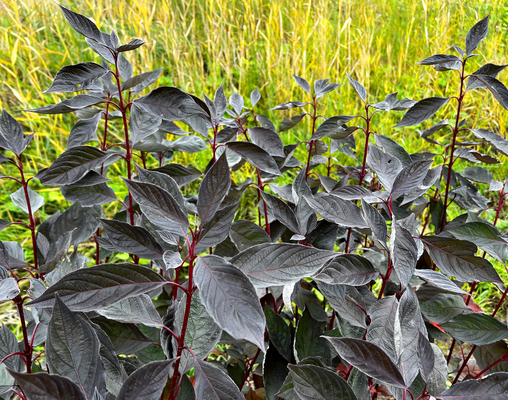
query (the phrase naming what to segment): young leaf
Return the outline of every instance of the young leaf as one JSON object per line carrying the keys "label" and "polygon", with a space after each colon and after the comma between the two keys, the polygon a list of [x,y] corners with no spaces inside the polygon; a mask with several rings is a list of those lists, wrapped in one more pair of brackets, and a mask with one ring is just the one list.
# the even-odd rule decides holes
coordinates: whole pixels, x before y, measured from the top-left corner
{"label": "young leaf", "polygon": [[393,127],[406,127],[415,125],[419,124],[432,117],[442,106],[448,102],[449,98],[432,97],[419,101],[408,110],[400,122]]}
{"label": "young leaf", "polygon": [[295,126],[305,117],[306,113],[301,113],[301,114],[286,118],[282,122],[279,127],[279,133],[286,131],[293,128]]}
{"label": "young leaf", "polygon": [[99,42],[103,42],[102,33],[97,27],[91,20],[84,16],[59,5],[59,6],[63,13],[65,18],[74,30],[87,38],[92,39]]}
{"label": "young leaf", "polygon": [[196,359],[195,374],[196,379],[195,386],[196,399],[203,400],[245,400],[244,395],[239,390],[237,386],[232,379],[218,368],[204,361]]}
{"label": "young leaf", "polygon": [[246,142],[231,142],[227,144],[227,147],[239,155],[255,167],[263,171],[276,175],[281,175],[278,167],[275,161],[271,155],[260,147],[252,143]]}
{"label": "young leaf", "polygon": [[337,254],[330,251],[316,249],[311,247],[301,245],[284,243],[278,243],[276,244],[264,244],[258,245],[248,248],[231,259],[231,263],[244,272],[256,288],[264,288],[272,286],[281,286],[299,281],[301,278],[310,276],[319,270],[328,259],[332,258]]}
{"label": "young leaf", "polygon": [[488,375],[484,378],[476,380],[472,379],[461,382],[454,385],[440,394],[441,395],[436,395],[436,399],[443,400],[451,399],[456,400],[463,400],[477,398],[505,400],[508,389],[508,373],[504,372],[499,372]]}
{"label": "young leaf", "polygon": [[51,85],[44,93],[55,93],[72,92],[85,90],[96,80],[103,77],[111,71],[109,69],[92,62],[85,62],[74,65],[66,66],[58,71]]}
{"label": "young leaf", "polygon": [[362,215],[360,208],[350,201],[343,200],[333,195],[325,195],[317,197],[305,196],[303,197],[313,209],[325,219],[328,221],[333,222],[341,226],[357,228],[367,228],[368,226]]}
{"label": "young leaf", "polygon": [[314,82],[314,88],[315,96],[317,99],[341,86],[341,84],[339,84],[329,83],[329,78],[325,79],[319,79]]}
{"label": "young leaf", "polygon": [[[41,207],[45,204],[44,197],[40,195],[29,187],[27,187],[28,195],[32,214],[35,213]],[[20,188],[15,192],[10,195],[12,202],[24,212],[28,214],[29,212],[24,189]]]}
{"label": "young leaf", "polygon": [[367,94],[366,90],[362,84],[355,80],[346,72],[349,82],[359,96],[363,102],[366,102]]}
{"label": "young leaf", "polygon": [[362,286],[379,277],[379,273],[375,269],[371,262],[367,259],[358,255],[352,254],[344,254],[336,257],[328,262],[318,274],[314,275],[313,279],[334,285],[343,284],[353,286]]}
{"label": "young leaf", "polygon": [[448,322],[440,324],[441,328],[453,337],[458,340],[480,346],[490,344],[508,337],[508,329],[507,325],[492,317],[485,314],[477,313],[470,313],[472,314],[458,315],[455,318]]}
{"label": "young leaf", "polygon": [[475,24],[469,31],[466,37],[466,42],[465,40],[466,48],[466,53],[469,57],[471,54],[477,47],[480,43],[485,38],[488,33],[489,15]]}
{"label": "young leaf", "polygon": [[503,282],[490,262],[483,258],[475,256],[477,250],[477,246],[470,242],[447,238],[425,236],[421,238],[429,254],[438,267],[445,273],[465,282],[491,282],[502,286]]}
{"label": "young leaf", "polygon": [[327,369],[313,365],[288,365],[291,375],[295,391],[301,400],[331,399],[356,400],[356,396],[350,386],[337,374]]}
{"label": "young leaf", "polygon": [[223,200],[229,191],[231,184],[230,172],[225,152],[221,156],[206,174],[199,188],[199,192],[197,204],[198,214],[201,220],[201,224],[205,224],[212,219]]}
{"label": "young leaf", "polygon": [[78,386],[68,378],[54,374],[51,375],[44,372],[36,373],[21,373],[10,370],[7,371],[14,377],[26,396],[31,400],[65,399],[82,400],[87,400],[87,398]]}
{"label": "young leaf", "polygon": [[269,111],[276,110],[285,110],[302,107],[308,104],[310,104],[309,103],[297,101],[291,101],[289,102],[283,103],[274,107],[268,110],[271,110]]}
{"label": "young leaf", "polygon": [[345,124],[357,116],[344,116],[340,115],[329,118],[322,123],[316,130],[314,134],[311,138],[311,140],[315,140],[320,139],[326,136],[330,137],[334,139],[342,139],[348,136],[355,131],[359,127],[345,127]]}
{"label": "young leaf", "polygon": [[130,120],[129,118],[130,130],[130,141],[135,144],[141,141],[151,135],[157,132],[162,121],[160,118],[155,117],[144,109],[139,107],[135,102],[131,107]]}
{"label": "young leaf", "polygon": [[404,380],[396,366],[381,348],[367,341],[350,338],[337,338],[324,336],[333,346],[342,358],[355,367],[369,376],[396,387],[406,388]]}
{"label": "young leaf", "polygon": [[78,146],[67,150],[61,154],[53,164],[48,168],[40,179],[41,184],[59,186],[72,184],[77,182],[86,175],[89,171],[98,167],[106,161],[112,155],[96,148],[88,146]]}
{"label": "young leaf", "polygon": [[163,229],[181,236],[185,236],[189,225],[187,213],[183,210],[173,196],[165,190],[153,184],[139,182],[127,179],[124,179],[134,200],[138,203],[145,216],[155,225]]}
{"label": "young leaf", "polygon": [[303,78],[297,76],[293,74],[292,75],[297,84],[305,91],[310,94],[311,94],[310,86],[308,82],[308,81]]}
{"label": "young leaf", "polygon": [[250,96],[251,106],[254,107],[256,107],[255,106],[261,98],[261,96],[257,87],[251,92]]}
{"label": "young leaf", "polygon": [[101,223],[105,230],[107,241],[102,242],[100,237],[96,238],[101,246],[108,250],[115,252],[122,252],[134,254],[141,258],[145,259],[154,260],[162,258],[163,250],[149,231],[142,227],[138,226],[133,226],[127,223],[115,220],[100,219]]}
{"label": "young leaf", "polygon": [[15,356],[4,359],[10,354],[15,353],[19,351],[18,341],[16,337],[12,331],[2,322],[0,329],[0,356],[2,360],[4,360],[3,364],[7,367],[12,370],[19,371],[23,371],[24,365],[20,357]]}
{"label": "young leaf", "polygon": [[168,380],[168,376],[174,364],[174,360],[165,360],[163,361],[156,361],[148,363],[135,371],[127,378],[118,395],[118,398],[124,400],[159,400]]}
{"label": "young leaf", "polygon": [[244,107],[244,100],[242,96],[236,92],[234,92],[230,97],[229,99],[229,103],[236,113],[237,115],[241,115],[243,107]]}
{"label": "young leaf", "polygon": [[70,311],[57,294],[56,296],[51,319],[49,323],[45,351],[46,358],[50,368],[53,373],[67,377],[79,386],[87,398],[91,398],[98,387],[100,394],[105,394],[106,390],[105,383],[105,372],[99,356],[100,344],[97,336],[94,330],[88,322],[80,316]]}
{"label": "young leaf", "polygon": [[55,294],[59,293],[62,299],[71,310],[85,312],[107,307],[123,299],[145,293],[158,288],[167,283],[158,273],[149,268],[139,265],[124,263],[122,264],[104,264],[92,267],[79,269],[70,273],[46,290],[43,295],[26,305],[34,305],[38,304],[37,308],[53,307]]}
{"label": "young leaf", "polygon": [[209,256],[199,257],[195,267],[195,275],[196,283],[200,291],[200,297],[208,312],[219,326],[235,338],[248,340],[253,343],[264,352],[264,340],[265,318],[254,287],[244,273],[220,257],[211,255]]}

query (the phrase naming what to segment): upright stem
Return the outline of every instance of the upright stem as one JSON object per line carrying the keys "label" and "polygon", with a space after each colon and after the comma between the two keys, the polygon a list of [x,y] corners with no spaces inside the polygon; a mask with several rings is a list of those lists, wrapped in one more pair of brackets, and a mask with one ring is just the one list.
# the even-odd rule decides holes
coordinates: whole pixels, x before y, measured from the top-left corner
{"label": "upright stem", "polygon": [[457,100],[458,104],[455,125],[453,129],[453,133],[452,144],[450,149],[448,169],[446,185],[445,194],[443,214],[441,226],[441,230],[443,230],[445,226],[446,222],[447,209],[448,203],[449,190],[451,178],[452,169],[454,161],[454,153],[456,142],[457,135],[459,131],[460,114],[465,93],[464,88],[465,75],[464,74],[466,60],[462,61],[462,68],[460,74],[460,78],[461,82],[460,87],[460,94]]}
{"label": "upright stem", "polygon": [[196,241],[197,240],[193,240],[193,243],[189,247],[189,266],[188,289],[186,299],[186,305],[182,327],[180,335],[178,341],[178,346],[173,376],[171,380],[171,385],[168,400],[174,400],[177,394],[176,387],[179,368],[181,357],[182,352],[184,348],[184,342],[190,313],[192,297],[194,290],[193,275],[194,261],[196,257],[194,254],[194,249]]}
{"label": "upright stem", "polygon": [[[315,96],[313,96],[313,113],[312,117],[313,121],[312,132],[311,137],[314,135],[316,127],[317,113],[317,100]],[[315,143],[315,139],[310,141],[308,157],[305,172],[305,179],[307,179],[309,172],[310,161],[311,161],[313,147]]]}
{"label": "upright stem", "polygon": [[24,345],[25,348],[24,353],[26,356],[26,363],[27,373],[31,373],[32,359],[32,348],[29,341],[29,337],[27,332],[26,321],[24,314],[23,305],[23,298],[19,295],[13,300],[17,307],[20,318],[22,328]]}
{"label": "upright stem", "polygon": [[18,157],[18,165],[21,177],[21,183],[24,191],[30,223],[30,227],[33,249],[34,265],[34,269],[38,268],[37,252],[36,237],[36,222],[32,210],[28,188],[29,190],[28,184],[25,178],[24,174],[22,157],[21,153]]}
{"label": "upright stem", "polygon": [[[128,179],[132,179],[132,151],[130,145],[129,134],[129,130],[127,122],[127,115],[128,107],[125,107],[121,87],[118,65],[118,57],[119,56],[115,55],[115,76],[117,84],[119,99],[119,104],[123,122],[125,138],[126,150],[127,171]],[[134,216],[135,212],[133,206],[133,200],[131,195],[129,192],[129,204],[128,211],[131,225],[134,225]]]}

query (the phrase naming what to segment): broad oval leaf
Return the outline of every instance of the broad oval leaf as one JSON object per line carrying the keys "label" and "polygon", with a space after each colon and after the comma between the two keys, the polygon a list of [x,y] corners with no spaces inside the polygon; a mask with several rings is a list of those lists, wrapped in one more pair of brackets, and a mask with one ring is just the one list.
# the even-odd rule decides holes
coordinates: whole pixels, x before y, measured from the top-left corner
{"label": "broad oval leaf", "polygon": [[431,97],[426,99],[419,101],[408,110],[402,119],[395,127],[406,127],[416,125],[421,123],[430,118],[444,105],[448,102],[449,98]]}
{"label": "broad oval leaf", "polygon": [[296,233],[302,233],[299,224],[293,211],[285,202],[274,196],[261,190],[260,189],[260,193],[264,202],[266,203],[270,212],[276,219],[287,227],[292,231]]}
{"label": "broad oval leaf", "polygon": [[41,184],[59,186],[72,184],[78,181],[86,175],[89,171],[98,167],[106,161],[112,155],[94,147],[86,146],[77,146],[63,152],[52,165],[48,168],[40,179]]}
{"label": "broad oval leaf", "polygon": [[184,119],[187,117],[198,116],[207,117],[207,115],[204,111],[194,100],[190,95],[174,87],[159,87],[151,92],[147,95],[135,100],[136,105],[158,117],[162,118],[169,121],[176,121]]}
{"label": "broad oval leaf", "polygon": [[110,319],[125,323],[131,323],[157,327],[162,326],[162,321],[158,313],[149,296],[145,294],[141,294],[141,295],[124,299],[110,306],[96,311],[99,314],[109,319]]}
{"label": "broad oval leaf", "polygon": [[386,296],[373,304],[369,311],[369,314],[371,321],[367,329],[366,339],[370,342],[380,347],[389,356],[392,361],[397,362],[398,360],[398,356],[395,344],[395,327],[396,315],[398,310],[399,302],[395,296]]}
{"label": "broad oval leaf", "polygon": [[153,224],[165,230],[182,236],[186,235],[189,225],[187,213],[182,210],[179,204],[169,192],[153,184],[135,181],[123,178],[126,183],[133,198],[139,205],[144,214]]}
{"label": "broad oval leaf", "polygon": [[456,339],[465,342],[480,346],[490,344],[508,337],[508,327],[507,325],[492,317],[481,313],[470,313],[472,314],[458,315],[450,321],[439,325],[449,334]]}
{"label": "broad oval leaf", "polygon": [[387,191],[391,191],[393,183],[398,174],[403,169],[401,162],[395,157],[384,152],[376,146],[372,145],[368,146],[367,162],[370,167],[376,174],[380,183]]}
{"label": "broad oval leaf", "polygon": [[56,374],[51,375],[43,372],[35,373],[21,373],[10,370],[8,371],[16,380],[29,400],[48,400],[52,399],[59,400],[87,400],[84,394],[78,386],[74,382],[67,378]]}
{"label": "broad oval leaf", "polygon": [[336,257],[328,262],[319,273],[313,276],[314,279],[330,284],[343,284],[353,286],[362,286],[371,281],[379,277],[379,274],[369,260],[358,255],[352,254],[344,254]]}
{"label": "broad oval leaf", "polygon": [[102,97],[98,97],[86,94],[82,94],[63,101],[59,103],[46,106],[35,109],[25,110],[30,112],[42,114],[60,114],[73,112],[81,109],[102,103],[105,101]]}
{"label": "broad oval leaf", "polygon": [[257,244],[270,243],[272,242],[270,237],[263,228],[256,224],[250,221],[244,220],[238,220],[232,223],[229,233],[229,236],[240,252]]}
{"label": "broad oval leaf", "polygon": [[454,385],[435,397],[440,400],[448,400],[446,399],[461,400],[485,399],[494,400],[504,400],[508,399],[508,373],[504,372],[498,372],[478,380],[472,379],[461,382]]}
{"label": "broad oval leaf", "polygon": [[217,245],[223,242],[228,236],[232,222],[235,216],[238,205],[235,203],[216,212],[215,216],[209,221],[201,227],[198,243],[196,244],[195,251],[200,252],[206,249]]}
{"label": "broad oval leaf", "polygon": [[477,246],[471,242],[454,239],[437,237],[431,237],[427,236],[421,238],[429,254],[438,267],[445,273],[465,282],[491,282],[503,286],[503,282],[490,262],[483,258],[475,256],[477,250]]}
{"label": "broad oval leaf", "polygon": [[498,151],[504,155],[508,156],[508,140],[505,139],[500,135],[496,133],[489,130],[483,129],[469,129],[477,137],[486,141]]}
{"label": "broad oval leaf", "polygon": [[79,386],[87,398],[92,398],[96,388],[104,395],[106,391],[105,380],[105,371],[99,355],[100,343],[94,330],[90,324],[80,316],[71,312],[57,294],[48,328],[45,350],[46,358],[52,373],[67,377]]}
{"label": "broad oval leaf", "polygon": [[406,388],[404,380],[401,374],[394,363],[390,359],[382,349],[375,345],[367,341],[351,338],[337,338],[324,336],[333,346],[342,358],[355,367],[369,376],[396,387],[402,388]]}
{"label": "broad oval leaf", "polygon": [[200,297],[208,312],[219,326],[235,338],[248,340],[253,343],[264,352],[264,341],[265,319],[255,288],[243,272],[220,257],[211,255],[198,258],[194,271],[196,283],[200,291]]}
{"label": "broad oval leaf", "polygon": [[235,152],[255,167],[263,171],[276,175],[281,175],[278,167],[275,161],[271,155],[260,147],[252,143],[246,142],[231,142],[227,144],[228,148]]}
{"label": "broad oval leaf", "polygon": [[204,361],[197,359],[195,369],[194,371],[196,380],[194,389],[196,394],[196,399],[203,400],[245,400],[245,396],[240,391],[232,379],[218,368]]}
{"label": "broad oval leaf", "polygon": [[101,113],[97,113],[96,115],[90,118],[81,119],[75,123],[70,132],[67,142],[67,149],[83,145],[89,142],[97,139],[97,133],[96,133],[98,125],[101,119]]}
{"label": "broad oval leaf", "polygon": [[249,136],[253,143],[262,148],[272,156],[281,157],[285,157],[283,142],[277,133],[271,129],[267,128],[260,127],[248,128]]}
{"label": "broad oval leaf", "polygon": [[118,264],[104,264],[78,270],[71,272],[45,291],[41,296],[27,304],[38,308],[53,307],[55,294],[58,293],[67,306],[73,311],[79,311],[88,312],[107,307],[123,299],[145,293],[158,288],[167,283],[158,273],[151,269],[144,266],[126,263]]}
{"label": "broad oval leaf", "polygon": [[105,231],[108,242],[101,242],[99,236],[97,239],[103,248],[115,252],[122,252],[135,254],[141,258],[146,259],[154,260],[162,258],[164,251],[150,232],[144,228],[139,226],[133,226],[125,222],[114,220],[100,219]]}
{"label": "broad oval leaf", "polygon": [[168,376],[174,364],[174,360],[165,360],[163,361],[156,361],[148,363],[135,371],[127,378],[118,395],[118,399],[127,400],[159,400],[168,380]]}
{"label": "broad oval leaf", "polygon": [[413,163],[402,169],[400,173],[396,177],[392,187],[390,195],[394,198],[404,194],[410,193],[414,189],[420,185],[426,176],[429,169],[433,162],[433,160],[421,160]]}
{"label": "broad oval leaf", "polygon": [[331,399],[352,400],[356,400],[356,396],[350,386],[337,374],[327,369],[314,365],[288,365],[292,379],[295,391],[302,400],[314,400],[321,399],[326,400]]}
{"label": "broad oval leaf", "polygon": [[368,228],[368,225],[364,219],[360,208],[350,201],[343,200],[333,195],[324,195],[319,197],[303,196],[310,206],[327,221],[333,222],[341,226],[356,228]]}
{"label": "broad oval leaf", "polygon": [[65,66],[58,71],[50,87],[44,93],[73,92],[87,89],[94,81],[104,76],[110,72],[109,68],[105,68],[102,66],[92,62],[85,62],[74,65]]}
{"label": "broad oval leaf", "polygon": [[437,271],[417,269],[415,270],[414,275],[446,291],[453,293],[463,294],[467,294],[469,293],[463,290],[447,277],[443,274]]}
{"label": "broad oval leaf", "polygon": [[347,73],[346,74],[348,78],[349,82],[359,96],[363,102],[366,102],[367,93],[366,90],[363,85],[354,79]]}
{"label": "broad oval leaf", "polygon": [[302,278],[311,276],[321,268],[326,261],[338,255],[332,251],[322,250],[303,245],[284,243],[277,243],[275,244],[262,244],[251,247],[240,253],[231,259],[231,263],[244,272],[256,288],[264,288],[272,286],[282,286],[296,282]]}
{"label": "broad oval leaf", "polygon": [[270,339],[270,340],[277,350],[280,355],[288,362],[291,362],[292,358],[293,337],[292,336],[291,329],[282,317],[274,311],[268,305],[265,309],[266,323]]}
{"label": "broad oval leaf", "polygon": [[430,56],[419,62],[416,64],[425,65],[433,65],[451,62],[457,61],[461,61],[462,60],[458,57],[454,55],[444,54],[435,54],[437,55]]}
{"label": "broad oval leaf", "polygon": [[[0,116],[0,147],[11,151],[19,156],[31,142],[33,135],[25,136],[21,124],[4,109]],[[2,162],[9,160],[8,158],[1,156]]]}

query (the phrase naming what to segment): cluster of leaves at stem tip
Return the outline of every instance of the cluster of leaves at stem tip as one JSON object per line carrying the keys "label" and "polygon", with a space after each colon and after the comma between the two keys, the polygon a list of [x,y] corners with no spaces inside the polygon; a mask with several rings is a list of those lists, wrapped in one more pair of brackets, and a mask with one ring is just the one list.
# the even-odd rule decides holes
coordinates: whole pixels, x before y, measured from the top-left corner
{"label": "cluster of leaves at stem tip", "polygon": [[[236,91],[227,99],[221,85],[212,98],[199,98],[173,87],[159,87],[144,95],[160,76],[161,69],[135,75],[126,55],[144,44],[139,38],[121,45],[116,32],[102,33],[90,19],[60,6],[66,20],[100,57],[100,64],[88,61],[61,68],[46,93],[81,93],[57,103],[28,111],[41,114],[75,113],[78,119],[68,136],[67,148],[52,164],[30,177],[25,176],[23,153],[34,137],[24,135],[21,125],[4,110],[0,118],[0,160],[11,175],[1,176],[19,187],[10,197],[27,217],[18,221],[0,220],[0,229],[19,224],[29,232],[28,258],[20,242],[0,242],[0,301],[13,303],[18,311],[22,341],[4,324],[0,329],[0,398],[87,400],[288,399],[376,399],[390,394],[397,399],[508,399],[508,326],[496,316],[508,291],[493,265],[504,266],[508,255],[508,237],[496,226],[508,192],[508,181],[496,181],[488,169],[474,164],[497,164],[499,159],[476,150],[487,141],[490,151],[508,156],[508,142],[498,133],[475,126],[469,116],[478,90],[487,90],[508,110],[508,90],[496,77],[507,65],[486,64],[471,73],[467,63],[488,32],[489,16],[475,24],[466,36],[465,50],[453,45],[456,54],[433,54],[418,64],[432,67],[458,84],[454,95],[413,101],[393,93],[373,105],[361,83],[346,75],[362,104],[359,115],[320,116],[320,99],[340,86],[325,79],[315,80],[313,90],[307,80],[294,75],[306,101],[288,101],[271,110],[307,110],[283,120],[278,129],[268,117],[258,112],[259,90],[251,91],[249,106]],[[429,144],[427,152],[411,154],[388,136],[402,128],[421,124],[439,112],[450,117],[417,133]],[[42,221],[38,213],[45,199],[30,187],[35,179],[45,186],[56,186],[71,206]],[[212,156],[205,170],[172,162],[173,153],[205,151]],[[501,293],[492,313],[485,313],[473,300],[479,283]],[[284,144],[279,135],[307,119],[312,129],[306,141]],[[389,112],[406,111],[392,132],[375,133],[375,119]],[[251,219],[237,219],[243,195],[257,198],[258,211],[241,213]],[[113,191],[110,167],[117,162],[128,173]]]}

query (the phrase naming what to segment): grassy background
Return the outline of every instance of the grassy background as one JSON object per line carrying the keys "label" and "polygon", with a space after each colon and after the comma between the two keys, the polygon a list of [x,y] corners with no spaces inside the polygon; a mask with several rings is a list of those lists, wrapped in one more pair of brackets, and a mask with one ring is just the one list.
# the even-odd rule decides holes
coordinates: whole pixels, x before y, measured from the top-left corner
{"label": "grassy background", "polygon": [[[387,93],[399,91],[400,95],[418,100],[430,96],[448,96],[457,94],[457,77],[455,72],[438,73],[431,68],[414,64],[431,54],[451,52],[451,43],[464,47],[465,34],[473,24],[487,14],[491,14],[490,33],[478,49],[479,56],[470,61],[469,73],[485,62],[504,64],[507,42],[508,9],[501,0],[467,2],[453,1],[337,0],[333,1],[233,0],[87,0],[77,1],[61,0],[62,4],[92,18],[102,31],[116,30],[122,43],[139,36],[148,43],[139,50],[128,54],[136,73],[164,67],[158,85],[172,85],[197,95],[204,93],[210,96],[222,82],[228,97],[235,90],[247,97],[256,86],[263,95],[257,111],[269,115],[277,124],[292,113],[263,111],[287,100],[309,100],[292,79],[291,73],[313,80],[328,77],[334,82],[345,83],[346,71],[366,86],[371,104],[381,101]],[[23,125],[26,133],[35,131],[36,139],[26,153],[31,172],[49,165],[65,148],[68,133],[76,119],[74,115],[48,116],[25,113],[22,109],[38,107],[64,99],[61,95],[42,95],[58,70],[65,65],[98,60],[83,38],[68,26],[53,0],[2,0],[0,4],[0,108],[9,110]],[[470,118],[469,126],[494,129],[504,135],[508,114],[486,93],[478,91],[468,98],[463,115]],[[432,151],[432,146],[420,139],[415,128],[391,129],[401,117],[400,113],[380,114],[375,123],[375,130],[398,141],[411,152]],[[347,83],[321,100],[320,112],[327,116],[359,112],[361,104]],[[11,185],[0,179],[0,218],[19,220],[25,217],[10,201]],[[40,188],[48,203],[38,215],[52,214],[64,200],[55,188]],[[297,129],[281,134],[286,144],[309,136],[310,126],[308,121]],[[204,153],[177,156],[177,161],[194,164],[204,169],[210,154]],[[23,231],[10,228],[0,234],[1,240],[15,240]],[[508,170],[505,164],[491,168],[496,179],[503,180]],[[450,102],[434,120],[450,117],[455,103]],[[505,72],[499,78],[505,80]]]}

